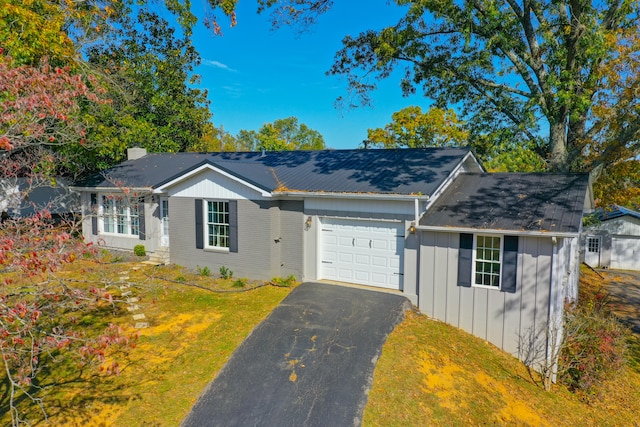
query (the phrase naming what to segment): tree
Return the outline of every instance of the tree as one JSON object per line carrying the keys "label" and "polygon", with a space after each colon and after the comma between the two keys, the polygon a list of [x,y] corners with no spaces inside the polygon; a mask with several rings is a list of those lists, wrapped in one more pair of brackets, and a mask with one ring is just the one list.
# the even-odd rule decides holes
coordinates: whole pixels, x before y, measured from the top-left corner
{"label": "tree", "polygon": [[[396,0],[399,5],[407,8],[405,17],[395,25],[379,31],[367,31],[356,37],[346,36],[329,74],[347,75],[350,89],[366,104],[370,90],[376,89],[375,80],[389,78],[396,69],[406,65],[401,87],[406,94],[421,90],[436,101],[438,106],[455,105],[460,107],[471,130],[470,136],[506,148],[516,141],[545,160],[552,171],[592,171],[594,178],[618,163],[632,160],[640,153],[637,99],[638,69],[638,14],[640,6],[637,2],[617,0],[603,2],[563,1],[498,0],[493,2],[441,0],[416,1]],[[272,9],[272,19],[278,24],[307,24],[332,6],[332,0],[264,0],[258,2],[261,10]]]}
{"label": "tree", "polygon": [[185,151],[204,136],[211,116],[208,107],[207,92],[193,87],[200,77],[192,73],[201,59],[191,42],[189,30],[183,30],[182,34],[178,34],[168,21],[155,13],[137,9],[136,16],[125,18],[121,29],[113,31],[107,44],[90,47],[87,54],[89,64],[103,75],[102,79],[108,86],[113,103],[94,112],[98,127],[93,137],[104,142],[95,156],[99,164],[108,166],[120,160],[127,147],[138,145],[152,152],[172,152]]}
{"label": "tree", "polygon": [[432,107],[425,114],[419,106],[410,106],[392,114],[392,121],[383,128],[368,129],[367,144],[372,144],[386,148],[392,148],[407,147],[411,148],[457,146],[467,145],[468,133],[463,122],[459,121],[454,111],[450,110],[445,111],[436,107]]}
{"label": "tree", "polygon": [[[451,1],[403,2],[410,4],[407,14],[397,25],[378,32],[369,31],[354,38],[346,37],[330,73],[346,74],[353,89],[363,96],[376,85],[362,82],[361,73],[371,72],[382,78],[387,77],[401,63],[409,64],[401,87],[408,94],[420,87],[441,105],[461,103],[467,115],[474,116],[483,112],[483,122],[488,111],[493,117],[489,123],[514,127],[543,153],[551,170],[582,170],[608,160],[601,157],[587,164],[583,149],[589,135],[595,97],[602,88],[602,66],[616,57],[615,45],[619,40],[619,32],[633,25],[631,14],[635,6],[616,1],[605,4],[580,2],[520,2],[506,0],[494,2],[466,2],[459,4]],[[540,118],[545,119],[548,125],[548,137],[541,139]]]}
{"label": "tree", "polygon": [[[72,262],[81,254],[92,250],[73,236],[73,230],[56,226],[46,208],[27,218],[17,219],[3,218],[0,236],[0,351],[5,380],[7,408],[11,413],[14,426],[23,422],[19,404],[42,404],[37,377],[54,359],[72,356],[82,366],[97,360],[103,361],[107,347],[127,344],[129,340],[117,327],[110,327],[96,336],[85,335],[74,323],[75,313],[95,309],[102,304],[113,304],[112,296],[104,289],[96,287],[82,287],[55,276],[55,271],[65,264]],[[85,105],[105,103],[102,90],[95,85],[95,80],[71,73],[69,68],[54,68],[44,61],[37,67],[15,66],[11,57],[0,54],[0,140],[0,188],[12,187],[11,183],[23,178],[33,187],[44,181],[55,186],[55,175],[64,159],[55,155],[56,151],[49,148],[85,143],[85,131],[80,117]],[[22,198],[28,196],[28,188],[17,194],[0,193],[0,205],[5,206],[14,197]]]}
{"label": "tree", "polygon": [[239,144],[236,138],[231,133],[224,131],[224,126],[216,127],[211,123],[206,123],[202,138],[194,141],[187,149],[187,151],[194,152],[219,152],[242,151],[248,151],[244,150],[238,149]]}
{"label": "tree", "polygon": [[258,151],[262,150],[271,151],[296,150],[320,150],[326,148],[324,139],[319,132],[308,127],[307,125],[298,123],[298,119],[294,117],[290,117],[283,119],[279,119],[271,123],[267,123],[263,124],[259,131],[251,131],[241,130],[235,138],[238,144],[237,149],[241,151]]}

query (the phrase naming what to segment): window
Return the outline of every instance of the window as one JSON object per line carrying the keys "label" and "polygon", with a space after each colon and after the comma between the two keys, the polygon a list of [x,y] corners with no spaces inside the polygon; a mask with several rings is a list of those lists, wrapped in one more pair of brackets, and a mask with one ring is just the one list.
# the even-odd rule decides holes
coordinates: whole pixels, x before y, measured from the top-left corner
{"label": "window", "polygon": [[500,288],[501,266],[502,252],[501,237],[497,236],[475,235],[474,266],[474,270],[473,274],[474,280],[474,285],[479,286],[483,286]]}
{"label": "window", "polygon": [[598,237],[589,237],[587,240],[587,251],[591,253],[599,253],[600,251],[600,238]]}
{"label": "window", "polygon": [[229,203],[221,201],[207,201],[207,221],[206,225],[207,235],[207,247],[218,248],[229,248],[230,238],[229,215]]}
{"label": "window", "polygon": [[139,236],[140,232],[140,222],[138,206],[138,201],[111,195],[102,195],[102,208],[103,232],[108,233]]}

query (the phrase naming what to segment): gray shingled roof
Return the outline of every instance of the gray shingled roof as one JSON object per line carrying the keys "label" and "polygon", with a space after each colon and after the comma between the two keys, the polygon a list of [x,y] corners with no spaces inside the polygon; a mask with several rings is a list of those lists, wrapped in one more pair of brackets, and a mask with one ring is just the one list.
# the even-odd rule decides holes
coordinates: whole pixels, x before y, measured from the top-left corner
{"label": "gray shingled roof", "polygon": [[420,221],[420,225],[426,226],[472,228],[478,229],[575,233],[579,232],[589,179],[587,174],[513,173],[480,173],[476,174],[460,174],[426,212]]}
{"label": "gray shingled roof", "polygon": [[279,191],[396,194],[432,194],[469,152],[469,148],[428,148],[422,149],[296,151],[257,153],[175,153],[149,154],[139,159],[126,161],[77,185],[81,187],[121,187],[156,188],[184,174],[205,164],[210,164],[260,188],[270,192]]}

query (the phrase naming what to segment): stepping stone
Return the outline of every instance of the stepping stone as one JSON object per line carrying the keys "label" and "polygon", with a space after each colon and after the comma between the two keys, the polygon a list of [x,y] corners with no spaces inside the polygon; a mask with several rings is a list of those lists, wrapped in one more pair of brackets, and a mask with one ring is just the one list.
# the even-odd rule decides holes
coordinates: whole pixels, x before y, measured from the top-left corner
{"label": "stepping stone", "polygon": [[129,280],[129,276],[120,276],[119,279],[119,281],[124,281]]}
{"label": "stepping stone", "polygon": [[129,310],[130,312],[139,310],[140,308],[139,306],[134,304],[135,305],[132,305],[128,307],[127,308],[128,312]]}
{"label": "stepping stone", "polygon": [[124,298],[125,297],[132,294],[132,292],[130,291],[124,291],[126,292],[122,292],[121,294]]}
{"label": "stepping stone", "polygon": [[139,302],[139,298],[135,297],[130,297],[132,298],[127,298],[127,303],[134,303]]}
{"label": "stepping stone", "polygon": [[124,285],[120,285],[119,288],[122,290],[130,288],[130,285],[128,284],[122,284]]}
{"label": "stepping stone", "polygon": [[137,314],[133,315],[133,319],[136,320],[141,320],[146,318],[146,316],[144,314],[140,313],[141,314]]}
{"label": "stepping stone", "polygon": [[149,323],[147,322],[139,322],[135,324],[135,328],[138,329],[148,328],[149,327]]}

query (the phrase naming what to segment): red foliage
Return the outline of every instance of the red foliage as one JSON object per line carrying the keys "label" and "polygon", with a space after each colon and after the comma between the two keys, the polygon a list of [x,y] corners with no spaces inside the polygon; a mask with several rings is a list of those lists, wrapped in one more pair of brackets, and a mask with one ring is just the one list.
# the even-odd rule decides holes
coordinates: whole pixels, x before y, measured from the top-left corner
{"label": "red foliage", "polygon": [[0,150],[11,150],[35,144],[79,142],[84,133],[82,121],[75,117],[80,110],[83,102],[103,103],[108,101],[101,97],[105,92],[97,83],[96,79],[90,75],[85,78],[71,73],[70,68],[52,68],[45,58],[39,67],[22,66],[14,68],[12,58],[0,55],[0,91],[3,95],[0,101]]}

